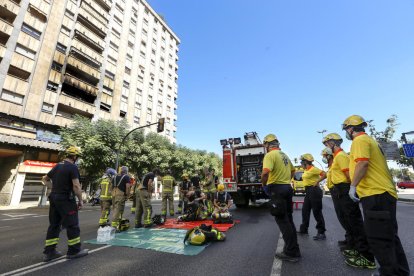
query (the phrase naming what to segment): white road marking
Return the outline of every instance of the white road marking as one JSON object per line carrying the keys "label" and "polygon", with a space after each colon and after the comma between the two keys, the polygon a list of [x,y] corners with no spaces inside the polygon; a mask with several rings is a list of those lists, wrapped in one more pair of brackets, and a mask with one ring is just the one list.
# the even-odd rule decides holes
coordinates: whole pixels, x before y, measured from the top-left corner
{"label": "white road marking", "polygon": [[[42,262],[31,265],[21,268],[2,274],[2,276],[15,275],[23,275],[39,270],[64,262],[69,261],[66,257],[67,256],[63,256],[61,257],[48,263]],[[89,251],[89,254],[111,247],[111,245],[105,245],[107,246],[100,247]]]}
{"label": "white road marking", "polygon": [[12,226],[0,226],[0,229],[4,228],[8,228]]}
{"label": "white road marking", "polygon": [[[282,260],[278,259],[279,258],[274,258],[274,260],[270,276],[281,276],[282,270]],[[284,243],[281,233],[280,232],[279,237],[276,252],[274,253],[279,253],[283,251]]]}
{"label": "white road marking", "polygon": [[20,218],[13,218],[7,219],[3,219],[0,221],[5,221],[16,220],[25,219],[22,217],[18,217]]}
{"label": "white road marking", "polygon": [[47,215],[35,215],[37,216],[33,216],[33,218],[42,217],[49,216]]}
{"label": "white road marking", "polygon": [[13,213],[9,213],[7,214],[3,214],[3,215],[13,218],[22,217],[29,216],[33,216],[37,214],[25,214]]}

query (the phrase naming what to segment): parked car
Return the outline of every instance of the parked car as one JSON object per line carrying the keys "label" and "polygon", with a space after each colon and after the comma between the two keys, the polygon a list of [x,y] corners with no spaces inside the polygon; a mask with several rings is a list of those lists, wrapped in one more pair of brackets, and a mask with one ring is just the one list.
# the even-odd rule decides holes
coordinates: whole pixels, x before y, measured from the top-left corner
{"label": "parked car", "polygon": [[401,181],[403,182],[398,182],[398,185],[397,183],[398,188],[403,189],[410,188],[414,188],[414,181]]}

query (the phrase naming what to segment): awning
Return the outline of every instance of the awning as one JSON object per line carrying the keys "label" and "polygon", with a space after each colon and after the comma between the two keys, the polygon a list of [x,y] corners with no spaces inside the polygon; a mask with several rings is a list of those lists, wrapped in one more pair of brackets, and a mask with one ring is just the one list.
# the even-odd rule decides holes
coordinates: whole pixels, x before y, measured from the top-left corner
{"label": "awning", "polygon": [[60,145],[57,143],[42,141],[34,139],[27,138],[9,135],[4,134],[0,134],[0,143],[4,143],[9,144],[24,146],[36,148],[40,148],[45,149],[58,151],[61,150]]}

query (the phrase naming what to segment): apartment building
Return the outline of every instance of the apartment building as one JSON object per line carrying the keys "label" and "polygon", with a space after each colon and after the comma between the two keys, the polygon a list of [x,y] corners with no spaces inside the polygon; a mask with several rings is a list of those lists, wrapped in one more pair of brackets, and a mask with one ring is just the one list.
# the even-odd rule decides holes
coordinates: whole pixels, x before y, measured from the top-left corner
{"label": "apartment building", "polygon": [[[162,16],[158,15],[145,0],[0,0],[0,205],[17,205],[23,200],[37,199],[42,187],[39,182],[41,176],[58,161],[59,140],[58,129],[70,125],[74,115],[78,114],[93,120],[102,118],[117,120],[125,118],[133,128],[155,122],[162,117],[166,118],[164,135],[172,142],[176,142],[176,115],[178,56],[179,39],[166,23]],[[155,131],[155,126],[147,131]]]}

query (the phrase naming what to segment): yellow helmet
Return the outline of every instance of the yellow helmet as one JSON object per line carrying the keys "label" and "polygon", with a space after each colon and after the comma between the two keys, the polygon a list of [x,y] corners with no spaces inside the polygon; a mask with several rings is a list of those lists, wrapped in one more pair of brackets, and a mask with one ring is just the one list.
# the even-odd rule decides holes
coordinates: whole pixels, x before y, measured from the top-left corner
{"label": "yellow helmet", "polygon": [[327,135],[323,138],[322,142],[323,144],[328,141],[330,140],[334,140],[343,141],[343,140],[339,134],[335,133],[331,133]]}
{"label": "yellow helmet", "polygon": [[220,183],[219,185],[218,183],[217,190],[220,191],[224,191],[225,187],[224,188],[224,184]]}
{"label": "yellow helmet", "polygon": [[79,147],[75,146],[69,146],[65,151],[66,154],[69,155],[76,156],[80,156],[81,154],[81,149]]}
{"label": "yellow helmet", "polygon": [[333,155],[332,150],[329,148],[324,148],[321,153],[322,156],[327,155]]}
{"label": "yellow helmet", "polygon": [[277,135],[271,134],[269,134],[265,136],[263,143],[266,143],[271,142],[277,140],[278,140],[276,136]]}
{"label": "yellow helmet", "polygon": [[305,154],[304,154],[300,156],[300,160],[305,160],[311,162],[315,161],[314,160],[313,156],[311,154],[307,153]]}
{"label": "yellow helmet", "polygon": [[342,129],[346,129],[348,127],[353,126],[357,126],[363,124],[367,125],[365,119],[358,115],[352,115],[345,119],[345,120],[342,125]]}
{"label": "yellow helmet", "polygon": [[189,237],[189,243],[193,245],[200,245],[204,244],[204,243],[206,239],[205,235],[198,227],[192,231]]}
{"label": "yellow helmet", "polygon": [[182,175],[182,179],[188,179],[189,177],[190,176],[186,173],[183,173]]}

